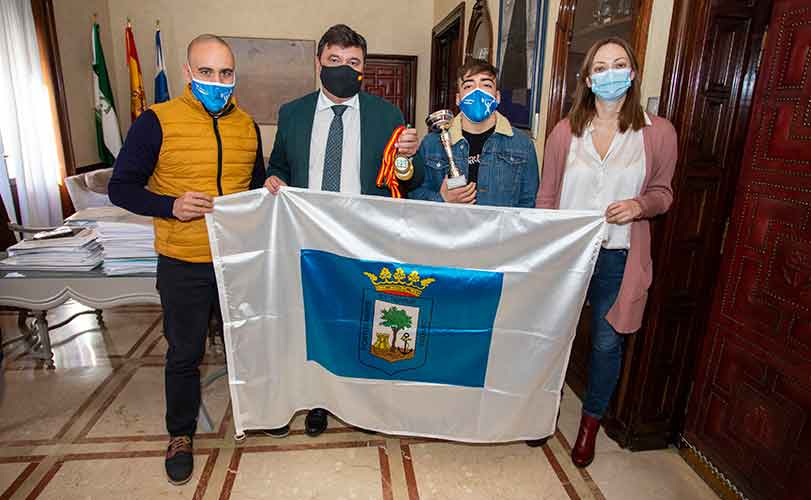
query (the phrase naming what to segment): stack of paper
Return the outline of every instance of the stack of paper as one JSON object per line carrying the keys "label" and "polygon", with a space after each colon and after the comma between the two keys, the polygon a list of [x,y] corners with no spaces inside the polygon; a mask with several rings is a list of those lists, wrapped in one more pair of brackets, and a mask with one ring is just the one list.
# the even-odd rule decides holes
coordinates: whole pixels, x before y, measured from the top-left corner
{"label": "stack of paper", "polygon": [[89,271],[98,266],[102,261],[102,248],[95,230],[91,228],[84,228],[72,236],[47,239],[26,239],[8,248],[8,257],[0,261],[0,269],[4,270],[73,271]]}
{"label": "stack of paper", "polygon": [[157,254],[154,249],[154,231],[150,220],[143,218],[148,220],[148,224],[134,221],[130,222],[115,222],[99,221],[97,227],[103,247],[104,262],[103,269],[106,274],[114,275],[140,273],[155,273],[157,266]]}
{"label": "stack of paper", "polygon": [[68,219],[69,224],[95,227],[103,248],[103,271],[109,275],[119,275],[143,273],[155,273],[157,268],[157,254],[154,249],[154,233],[151,218],[137,215],[117,207],[98,207],[79,211]]}

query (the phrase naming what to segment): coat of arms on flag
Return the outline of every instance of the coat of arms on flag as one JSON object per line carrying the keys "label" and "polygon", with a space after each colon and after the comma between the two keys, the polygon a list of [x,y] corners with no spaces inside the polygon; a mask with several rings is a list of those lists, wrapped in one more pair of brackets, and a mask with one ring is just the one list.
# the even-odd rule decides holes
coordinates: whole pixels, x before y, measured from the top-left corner
{"label": "coat of arms on flag", "polygon": [[421,278],[419,273],[415,270],[408,273],[401,267],[397,267],[393,273],[388,267],[383,267],[378,274],[363,272],[373,287],[364,289],[363,311],[361,319],[359,358],[361,363],[391,375],[424,364],[428,348],[426,331],[430,326],[431,311],[433,303],[431,299],[421,298],[422,292],[436,280],[432,278]]}
{"label": "coat of arms on flag", "polygon": [[343,257],[323,251],[304,249],[300,253],[307,342],[307,357],[337,375],[346,377],[431,382],[464,386],[480,387],[484,384],[493,326],[501,294],[502,273],[493,272],[369,261]]}

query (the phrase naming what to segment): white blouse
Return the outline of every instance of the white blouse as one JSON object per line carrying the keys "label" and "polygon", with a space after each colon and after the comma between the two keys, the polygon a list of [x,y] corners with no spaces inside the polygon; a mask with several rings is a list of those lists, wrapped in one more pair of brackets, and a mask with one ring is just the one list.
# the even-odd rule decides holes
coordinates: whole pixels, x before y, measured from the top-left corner
{"label": "white blouse", "polygon": [[[593,210],[604,212],[612,202],[635,198],[640,194],[646,171],[644,146],[643,129],[636,131],[630,129],[623,133],[616,132],[605,158],[601,158],[594,145],[592,137],[594,126],[590,123],[585,129],[582,137],[573,136],[567,157],[560,201],[560,209]],[[608,224],[606,240],[602,243],[605,249],[628,249],[630,245],[630,223],[624,225]],[[645,115],[646,127],[651,125],[649,118]]]}

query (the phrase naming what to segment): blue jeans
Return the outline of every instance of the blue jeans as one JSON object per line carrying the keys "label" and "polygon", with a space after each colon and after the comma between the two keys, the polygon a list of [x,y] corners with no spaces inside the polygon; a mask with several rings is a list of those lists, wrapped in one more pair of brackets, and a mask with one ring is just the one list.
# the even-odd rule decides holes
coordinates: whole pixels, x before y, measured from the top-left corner
{"label": "blue jeans", "polygon": [[628,250],[613,250],[601,249],[596,264],[594,272],[588,288],[587,297],[592,308],[591,341],[592,345],[589,368],[588,385],[583,404],[583,413],[600,420],[605,412],[616,387],[620,375],[623,353],[624,336],[617,333],[605,318],[617,298],[624,271]]}

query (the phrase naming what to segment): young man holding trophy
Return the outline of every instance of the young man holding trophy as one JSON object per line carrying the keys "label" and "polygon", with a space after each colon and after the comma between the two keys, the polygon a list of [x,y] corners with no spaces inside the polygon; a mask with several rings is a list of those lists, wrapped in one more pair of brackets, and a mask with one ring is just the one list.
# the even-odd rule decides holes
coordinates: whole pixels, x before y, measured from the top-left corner
{"label": "young man holding trophy", "polygon": [[[422,183],[424,167],[418,151],[419,140],[415,129],[405,126],[402,112],[386,100],[362,91],[363,68],[368,49],[364,37],[345,25],[339,24],[328,29],[319,41],[316,57],[316,65],[321,81],[321,89],[283,105],[280,109],[278,127],[268,167],[268,178],[264,185],[274,195],[282,186],[288,186],[343,193],[403,197]],[[309,411],[305,421],[305,432],[313,438],[327,429],[327,413],[325,409],[317,408]],[[289,433],[289,426],[267,431],[272,437],[284,437]]]}
{"label": "young man holding trophy", "polygon": [[472,58],[459,68],[457,103],[461,112],[455,118],[449,110],[441,110],[429,115],[426,122],[434,132],[425,137],[418,151],[426,163],[424,183],[410,194],[410,198],[441,202],[520,207],[533,207],[539,184],[538,164],[534,145],[526,134],[512,127],[508,119],[496,111],[500,97],[496,84],[497,69],[487,62]]}

